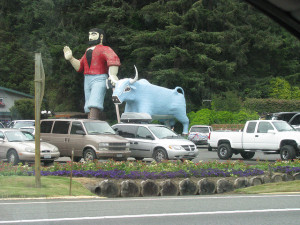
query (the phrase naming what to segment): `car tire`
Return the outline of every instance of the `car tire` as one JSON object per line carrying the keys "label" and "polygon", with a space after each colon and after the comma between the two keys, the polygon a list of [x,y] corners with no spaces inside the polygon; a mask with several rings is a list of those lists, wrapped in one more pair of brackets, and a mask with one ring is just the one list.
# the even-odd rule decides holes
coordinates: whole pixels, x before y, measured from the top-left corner
{"label": "car tire", "polygon": [[242,152],[240,153],[244,160],[245,159],[252,159],[254,157],[255,153],[256,152]]}
{"label": "car tire", "polygon": [[143,157],[135,157],[135,160],[143,160],[145,158]]}
{"label": "car tire", "polygon": [[164,149],[160,148],[156,150],[155,150],[153,154],[153,158],[156,162],[160,162],[164,160],[167,160],[168,158],[168,157],[167,153]]}
{"label": "car tire", "polygon": [[280,154],[282,160],[291,160],[296,158],[296,152],[294,147],[290,145],[285,145],[281,147]]}
{"label": "car tire", "polygon": [[225,143],[224,144],[220,144],[218,147],[217,152],[219,158],[223,160],[226,160],[231,158],[233,154],[232,150],[229,144]]}
{"label": "car tire", "polygon": [[8,163],[12,163],[13,165],[17,165],[20,161],[19,157],[16,151],[15,150],[11,150],[7,153],[7,157]]}
{"label": "car tire", "polygon": [[88,149],[84,151],[84,160],[87,161],[94,161],[96,158],[97,160],[96,156],[95,151],[91,149]]}

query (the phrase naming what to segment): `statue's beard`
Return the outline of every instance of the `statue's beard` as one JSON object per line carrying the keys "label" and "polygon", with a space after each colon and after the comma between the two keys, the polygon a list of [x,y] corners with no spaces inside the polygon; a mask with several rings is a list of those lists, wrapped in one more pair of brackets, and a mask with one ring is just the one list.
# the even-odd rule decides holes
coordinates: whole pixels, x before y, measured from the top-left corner
{"label": "statue's beard", "polygon": [[89,41],[88,45],[89,44],[91,46],[92,46],[96,45],[100,43],[100,40],[98,39],[96,40]]}

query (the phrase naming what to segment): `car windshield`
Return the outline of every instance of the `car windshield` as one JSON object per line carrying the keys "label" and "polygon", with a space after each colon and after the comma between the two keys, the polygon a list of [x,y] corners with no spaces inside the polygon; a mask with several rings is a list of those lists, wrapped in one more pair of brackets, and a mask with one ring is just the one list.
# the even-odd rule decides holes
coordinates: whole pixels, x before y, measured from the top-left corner
{"label": "car windshield", "polygon": [[85,127],[89,135],[106,134],[115,134],[115,131],[111,128],[109,124],[105,122],[84,122]]}
{"label": "car windshield", "polygon": [[277,122],[272,122],[275,127],[279,132],[290,131],[295,131],[295,129],[287,123],[284,121],[275,121]]}
{"label": "car windshield", "polygon": [[179,139],[183,138],[170,129],[166,127],[162,126],[149,126],[149,128],[154,134],[157,138],[162,139],[172,138],[173,139]]}
{"label": "car windshield", "polygon": [[35,122],[33,121],[21,121],[23,122],[18,122],[14,124],[11,128],[18,128],[31,126],[35,126]]}
{"label": "car windshield", "polygon": [[205,133],[209,133],[209,129],[206,127],[192,127],[190,132],[194,132]]}
{"label": "car windshield", "polygon": [[6,137],[9,142],[17,142],[30,141],[34,141],[34,136],[28,132],[22,131],[6,131],[5,134]]}

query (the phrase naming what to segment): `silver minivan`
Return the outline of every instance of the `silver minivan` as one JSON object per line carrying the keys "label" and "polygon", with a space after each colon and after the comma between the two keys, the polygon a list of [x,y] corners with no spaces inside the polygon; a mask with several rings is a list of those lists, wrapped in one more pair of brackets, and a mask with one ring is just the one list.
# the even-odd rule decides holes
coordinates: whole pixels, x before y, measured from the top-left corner
{"label": "silver minivan", "polygon": [[115,132],[107,122],[98,120],[82,119],[46,119],[41,121],[40,133],[42,140],[57,146],[60,152],[61,157],[72,157],[72,151],[74,151],[74,161],[78,161],[83,157],[85,161],[99,159],[107,159],[111,158],[117,160],[126,160],[130,154],[129,145],[130,147],[129,141],[115,133]]}
{"label": "silver minivan", "polygon": [[111,126],[116,132],[119,135],[129,140],[130,144],[131,157],[135,158],[137,160],[141,160],[145,158],[152,158],[159,162],[163,160],[172,159],[187,159],[191,160],[195,158],[199,153],[199,151],[194,143],[180,136],[176,133],[167,127],[163,125],[155,124],[148,124],[121,123]]}

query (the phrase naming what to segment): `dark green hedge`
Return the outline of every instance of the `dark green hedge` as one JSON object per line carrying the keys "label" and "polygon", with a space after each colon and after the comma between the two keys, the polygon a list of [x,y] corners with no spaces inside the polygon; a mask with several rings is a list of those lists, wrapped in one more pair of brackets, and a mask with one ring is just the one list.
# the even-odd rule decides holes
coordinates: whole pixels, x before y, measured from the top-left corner
{"label": "dark green hedge", "polygon": [[259,114],[271,113],[278,112],[300,111],[300,100],[294,100],[274,99],[262,99],[248,98],[248,100],[247,98],[242,106],[248,110],[255,111]]}

